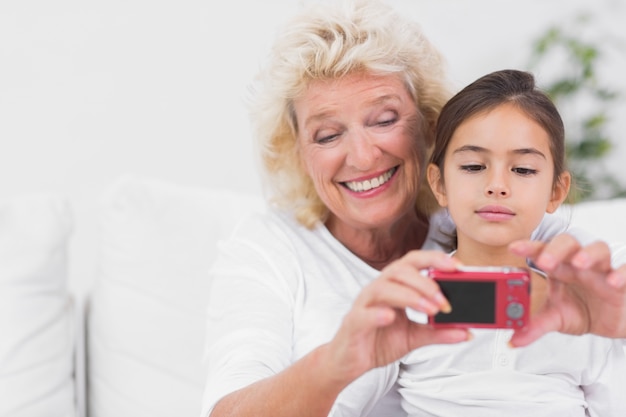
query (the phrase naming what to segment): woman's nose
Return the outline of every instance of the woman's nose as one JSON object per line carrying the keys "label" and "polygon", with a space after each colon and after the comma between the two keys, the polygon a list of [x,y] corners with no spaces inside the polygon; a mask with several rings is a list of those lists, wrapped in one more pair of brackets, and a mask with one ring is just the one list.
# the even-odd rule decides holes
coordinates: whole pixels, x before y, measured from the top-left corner
{"label": "woman's nose", "polygon": [[381,150],[374,139],[365,134],[351,134],[349,140],[350,144],[348,148],[346,159],[347,164],[361,171],[366,171],[374,167],[377,160],[382,154]]}

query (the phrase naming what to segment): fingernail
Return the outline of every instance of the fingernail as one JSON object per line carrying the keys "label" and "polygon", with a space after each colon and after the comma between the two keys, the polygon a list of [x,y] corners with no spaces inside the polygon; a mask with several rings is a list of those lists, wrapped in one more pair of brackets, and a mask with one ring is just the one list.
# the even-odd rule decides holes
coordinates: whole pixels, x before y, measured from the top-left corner
{"label": "fingernail", "polygon": [[521,242],[517,241],[515,241],[509,244],[509,249],[514,252],[518,252],[520,249]]}
{"label": "fingernail", "polygon": [[589,268],[591,265],[591,259],[587,254],[583,253],[578,253],[572,260],[572,264],[576,267],[578,268],[585,269]]}
{"label": "fingernail", "polygon": [[616,271],[612,272],[611,272],[607,278],[607,283],[611,286],[615,288],[620,288],[626,283],[626,279],[623,275]]}
{"label": "fingernail", "polygon": [[434,298],[439,307],[442,312],[447,314],[451,312],[452,308],[450,304],[443,294],[439,292],[435,294]]}

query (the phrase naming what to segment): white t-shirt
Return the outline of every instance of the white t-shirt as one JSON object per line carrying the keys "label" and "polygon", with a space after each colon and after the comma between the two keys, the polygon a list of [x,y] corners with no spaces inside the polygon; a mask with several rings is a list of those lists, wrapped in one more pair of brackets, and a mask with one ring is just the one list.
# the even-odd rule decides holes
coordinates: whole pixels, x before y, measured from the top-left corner
{"label": "white t-shirt", "polygon": [[403,405],[409,416],[432,417],[488,417],[515,416],[550,417],[557,416],[586,417],[626,417],[626,400],[624,388],[626,384],[626,357],[621,341],[592,335],[574,336],[551,332],[531,345],[521,348],[510,348],[507,344],[513,330],[472,329],[474,340],[454,345],[432,345],[417,349],[404,358],[400,367],[399,382]]}
{"label": "white t-shirt", "polygon": [[[230,239],[220,245],[218,257],[210,272],[212,285],[208,310],[206,359],[207,365],[207,377],[202,406],[202,416],[206,417],[220,398],[261,379],[274,375],[322,344],[331,340],[361,289],[378,276],[379,272],[365,263],[334,238],[322,224],[311,230],[304,228],[288,215],[271,210],[264,214],[257,214],[241,223]],[[395,363],[368,372],[341,392],[331,413],[332,416],[403,416],[396,382],[400,364]],[[430,232],[423,249],[441,248],[437,243],[445,239],[441,233],[450,229],[449,219],[441,212],[431,218]],[[540,239],[553,236],[566,228],[567,222],[560,218],[550,217],[545,219],[534,237]]]}

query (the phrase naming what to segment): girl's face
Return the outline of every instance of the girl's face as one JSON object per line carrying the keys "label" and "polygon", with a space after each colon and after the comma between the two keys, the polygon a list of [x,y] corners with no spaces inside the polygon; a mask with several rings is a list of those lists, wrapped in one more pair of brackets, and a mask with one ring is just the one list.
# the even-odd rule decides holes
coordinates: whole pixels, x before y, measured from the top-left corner
{"label": "girl's face", "polygon": [[466,241],[488,246],[505,246],[513,240],[530,238],[532,232],[539,224],[545,212],[553,212],[564,200],[569,190],[570,178],[569,173],[563,173],[560,182],[553,184],[554,166],[550,149],[550,138],[543,128],[513,105],[503,104],[487,112],[478,114],[461,123],[454,133],[445,154],[443,179],[437,166],[431,164],[428,169],[428,180],[440,204],[447,208],[457,227],[458,245],[460,249]]}
{"label": "girl's face", "polygon": [[334,227],[345,227],[356,230],[387,228],[407,216],[415,216],[414,209],[420,176],[419,158],[423,141],[419,135],[419,114],[414,101],[399,78],[394,76],[376,76],[365,74],[355,74],[332,81],[321,80],[312,82],[306,92],[294,102],[298,131],[298,141],[300,157],[305,170],[312,180],[320,197],[330,211],[329,222]]}

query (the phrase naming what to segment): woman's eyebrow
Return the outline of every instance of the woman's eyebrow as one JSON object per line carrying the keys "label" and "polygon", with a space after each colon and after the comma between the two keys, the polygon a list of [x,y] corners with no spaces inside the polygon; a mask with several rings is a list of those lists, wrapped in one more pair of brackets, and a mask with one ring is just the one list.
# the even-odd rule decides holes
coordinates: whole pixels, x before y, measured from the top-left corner
{"label": "woman's eyebrow", "polygon": [[[317,113],[313,113],[304,120],[303,127],[332,117],[340,111],[336,106],[329,106],[328,108],[324,108],[320,109]],[[387,103],[399,103],[403,100],[399,95],[394,93],[395,94],[387,94],[377,97],[365,102],[366,105],[375,106],[379,105],[383,105]]]}

